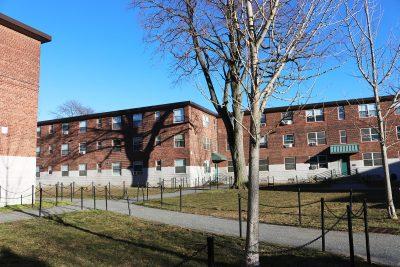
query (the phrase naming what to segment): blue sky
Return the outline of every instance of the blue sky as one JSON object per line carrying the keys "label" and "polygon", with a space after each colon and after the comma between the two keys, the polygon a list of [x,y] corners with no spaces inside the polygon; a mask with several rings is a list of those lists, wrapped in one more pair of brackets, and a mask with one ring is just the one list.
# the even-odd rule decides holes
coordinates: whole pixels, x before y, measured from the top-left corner
{"label": "blue sky", "polygon": [[[171,72],[169,59],[154,53],[154,48],[143,42],[144,35],[134,11],[129,6],[130,0],[11,0],[0,0],[0,12],[5,14],[52,35],[53,41],[42,46],[41,70],[39,104],[39,120],[52,119],[51,111],[66,100],[75,99],[93,108],[98,112],[179,101],[190,100],[211,108],[210,104],[197,90],[194,83],[188,81],[175,85],[175,75]],[[317,80],[315,84],[312,101],[334,100],[351,97],[365,97],[364,84],[351,76],[355,72],[349,63],[343,67]],[[400,0],[385,0],[383,7],[385,11],[381,28],[399,28]]]}

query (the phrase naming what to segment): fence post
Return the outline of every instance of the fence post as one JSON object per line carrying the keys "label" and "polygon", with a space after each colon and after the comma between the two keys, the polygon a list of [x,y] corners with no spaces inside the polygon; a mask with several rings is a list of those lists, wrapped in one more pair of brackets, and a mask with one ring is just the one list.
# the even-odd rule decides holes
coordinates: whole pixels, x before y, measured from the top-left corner
{"label": "fence post", "polygon": [[211,183],[212,181],[210,176],[209,181],[209,185],[211,191],[212,188],[212,184]]}
{"label": "fence post", "polygon": [[70,187],[70,200],[72,203],[73,199],[73,185],[71,182]]}
{"label": "fence post", "polygon": [[34,200],[35,192],[34,185],[32,185],[32,204],[31,206],[33,209],[34,205]]}
{"label": "fence post", "polygon": [[64,186],[62,181],[61,186],[61,201],[63,201],[64,193]]}
{"label": "fence post", "polygon": [[325,252],[325,229],[324,212],[324,198],[321,198],[321,230],[322,234],[321,232],[322,240],[322,251]]}
{"label": "fence post", "polygon": [[81,210],[83,210],[83,187],[80,188],[81,203]]}
{"label": "fence post", "polygon": [[93,196],[94,206],[94,210],[96,210],[96,188],[97,187],[93,186]]}
{"label": "fence post", "polygon": [[301,208],[301,191],[299,187],[298,190],[298,208],[299,224],[301,227],[302,223],[302,219]]}
{"label": "fence post", "polygon": [[41,217],[42,211],[42,189],[40,186],[39,195],[39,217]]}
{"label": "fence post", "polygon": [[214,265],[214,237],[207,237],[207,246],[208,262],[208,267],[213,267]]}
{"label": "fence post", "polygon": [[139,185],[138,183],[137,192],[137,199],[136,197],[137,200],[137,204],[139,201]]}
{"label": "fence post", "polygon": [[125,197],[126,190],[125,189],[125,181],[123,181],[123,197]]}
{"label": "fence post", "polygon": [[149,184],[147,181],[146,186],[146,199],[148,202],[149,198]]}
{"label": "fence post", "polygon": [[364,199],[363,204],[364,223],[365,236],[366,242],[366,247],[367,261],[370,265],[371,264],[370,247],[369,236],[368,221],[367,204],[366,199]]}
{"label": "fence post", "polygon": [[179,185],[180,199],[179,200],[180,212],[182,212],[182,189],[181,185]]}
{"label": "fence post", "polygon": [[58,182],[56,185],[56,206],[58,206]]}
{"label": "fence post", "polygon": [[238,212],[239,228],[239,235],[241,239],[242,237],[242,217],[241,210],[242,212],[241,203],[241,196],[239,192],[238,194]]}
{"label": "fence post", "polygon": [[219,179],[218,174],[217,172],[216,180],[217,186],[217,191],[219,188]]}
{"label": "fence post", "polygon": [[0,201],[1,201],[2,187],[0,185]]}
{"label": "fence post", "polygon": [[21,205],[23,205],[23,195],[21,193],[20,200],[21,198],[20,202],[21,200]]}
{"label": "fence post", "polygon": [[128,213],[130,217],[131,215],[131,211],[129,199],[129,195],[125,196],[127,197]]}
{"label": "fence post", "polygon": [[105,201],[106,211],[108,211],[108,195],[107,186],[104,187],[105,193]]}
{"label": "fence post", "polygon": [[109,180],[108,185],[108,196],[110,200],[111,198],[111,185]]}
{"label": "fence post", "polygon": [[163,187],[161,184],[160,188],[161,194],[161,209],[163,205]]}
{"label": "fence post", "polygon": [[72,182],[72,193],[73,191],[72,196],[72,200],[74,198],[75,190],[75,182]]}
{"label": "fence post", "polygon": [[347,205],[347,211],[348,229],[349,242],[350,256],[350,265],[353,267],[355,266],[354,251],[353,235],[352,224],[352,213],[350,205]]}
{"label": "fence post", "polygon": [[354,190],[350,189],[349,194],[349,202],[350,208],[352,211],[353,199],[353,191]]}

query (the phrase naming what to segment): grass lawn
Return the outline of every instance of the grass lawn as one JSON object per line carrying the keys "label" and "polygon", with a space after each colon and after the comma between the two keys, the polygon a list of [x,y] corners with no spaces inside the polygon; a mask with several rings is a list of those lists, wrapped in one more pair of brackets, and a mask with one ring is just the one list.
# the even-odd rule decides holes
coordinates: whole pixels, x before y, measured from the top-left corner
{"label": "grass lawn", "polygon": [[[184,263],[180,266],[206,266],[207,262],[206,250],[203,250],[193,257],[191,256],[206,244],[206,234],[181,228],[148,222],[110,212],[98,211],[86,211],[66,214],[49,219],[41,218],[11,223],[0,224],[0,266],[175,266]],[[261,261],[263,266],[342,266],[348,264],[347,258],[305,249],[295,251],[291,253],[277,253],[276,251],[284,248],[265,244],[261,244],[262,254]],[[215,236],[215,254],[216,266],[241,266],[242,254],[239,250],[243,245],[243,240],[231,237]],[[359,262],[356,266],[367,266],[366,262]]]}
{"label": "grass lawn", "polygon": [[[31,204],[15,205],[3,207],[0,208],[0,213],[7,213],[15,211],[30,209],[39,209],[39,202],[37,198],[33,208]],[[51,208],[56,206],[56,205],[55,201],[44,200],[42,203],[42,208],[45,209]],[[57,205],[60,206],[66,206],[72,204],[71,202],[67,201],[59,201]]]}
{"label": "grass lawn", "polygon": [[[183,212],[214,216],[234,219],[238,219],[238,198],[236,190],[213,190],[191,195],[186,195],[182,197]],[[369,200],[368,206],[369,224],[371,230],[380,231],[385,230],[393,234],[400,234],[400,222],[387,219],[385,206],[380,202],[384,195],[373,196],[360,193],[353,193],[353,211],[356,212],[362,207],[362,202],[365,197]],[[349,193],[327,193],[301,192],[301,199],[302,204],[318,201],[324,196],[329,211],[325,207],[325,223],[327,229],[337,220],[333,214],[340,216],[345,212],[349,199]],[[299,226],[298,208],[273,208],[260,205],[260,220],[267,223]],[[297,205],[297,192],[281,191],[260,190],[260,203],[265,204],[279,206],[286,206]],[[302,226],[312,228],[320,228],[320,202],[312,205],[302,207]],[[175,198],[165,198],[163,202],[163,208],[171,210],[179,210],[179,197]],[[353,220],[353,227],[355,231],[364,231],[363,220],[360,218]],[[152,200],[142,204],[146,206],[160,208],[160,200]],[[335,230],[347,230],[347,221],[345,219],[336,226]],[[242,209],[247,210],[247,201],[242,198]],[[246,217],[246,212],[242,213],[244,220]],[[247,199],[247,192],[242,193]],[[396,211],[400,214],[400,209]]]}
{"label": "grass lawn", "polygon": [[[145,198],[146,198],[147,194],[146,188],[127,187],[128,191],[128,196],[131,198],[136,198],[139,194],[139,199]],[[58,193],[59,198],[70,199],[71,195],[71,188],[69,184],[64,186],[61,191],[61,186],[59,186]],[[111,197],[117,199],[121,199],[123,196],[123,187],[111,186]],[[56,189],[55,186],[43,186],[43,197],[55,197],[56,193]],[[105,186],[96,186],[96,199],[105,199]],[[92,188],[91,186],[83,187],[83,198],[93,198]],[[148,196],[153,195],[160,194],[160,188],[154,188],[152,187],[148,189]],[[76,185],[73,195],[74,198],[80,198],[81,196],[80,187]],[[164,188],[164,194],[177,191],[179,189]],[[36,195],[38,198],[39,192],[37,189]]]}

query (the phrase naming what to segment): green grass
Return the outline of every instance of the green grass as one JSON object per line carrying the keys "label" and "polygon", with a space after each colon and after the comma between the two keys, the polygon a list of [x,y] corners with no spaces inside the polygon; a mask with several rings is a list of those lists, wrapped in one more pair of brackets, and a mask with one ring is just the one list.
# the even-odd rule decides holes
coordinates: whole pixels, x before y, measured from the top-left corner
{"label": "green grass", "polygon": [[[196,194],[186,195],[182,197],[183,212],[213,216],[234,219],[238,219],[238,199],[236,190],[213,190]],[[400,234],[400,225],[399,221],[395,221],[387,218],[385,206],[379,201],[385,196],[379,195],[367,195],[359,193],[353,193],[353,211],[356,212],[362,207],[362,202],[365,197],[371,201],[368,205],[369,223],[370,228],[380,228],[389,229],[390,233]],[[327,193],[301,192],[301,200],[302,204],[320,201],[323,196],[330,211],[325,208],[325,223],[327,228],[334,224],[338,220],[329,211],[333,212],[337,216],[344,214],[349,200],[349,193]],[[298,208],[273,208],[260,205],[260,222],[285,225],[299,226]],[[272,191],[260,190],[260,203],[263,204],[279,206],[286,206],[297,205],[297,192],[281,191]],[[302,227],[315,228],[320,228],[320,202],[312,205],[302,207]],[[175,198],[165,198],[163,201],[163,209],[179,211],[179,197]],[[355,231],[364,231],[362,218],[353,219],[353,226]],[[141,204],[146,206],[160,208],[160,200],[152,200]],[[347,221],[343,220],[334,228],[337,230],[347,230]],[[247,207],[247,201],[242,198],[242,209],[246,211]],[[243,191],[243,196],[247,198],[247,193]],[[246,219],[246,212],[243,213],[243,218]],[[396,211],[400,214],[400,209]]]}
{"label": "green grass", "polygon": [[[206,234],[181,228],[148,222],[110,212],[98,211],[87,211],[66,214],[49,219],[41,218],[17,222],[0,224],[0,266],[175,266],[186,261],[182,266],[206,266],[207,260],[206,250],[202,250],[196,256],[190,257],[206,244]],[[306,249],[295,251],[291,253],[276,253],[285,248],[265,244],[261,244],[262,255],[261,260],[263,266],[342,266],[348,264],[348,260],[343,257]],[[231,237],[215,236],[215,258],[217,266],[241,266],[243,256],[240,250],[243,246],[243,240]],[[366,262],[359,262],[357,266],[367,266]]]}
{"label": "green grass", "polygon": [[[26,204],[20,205],[22,204],[16,205],[14,205],[3,207],[0,208],[0,214],[3,213],[9,213],[15,211],[31,209],[39,209],[39,204],[38,200],[37,200],[34,205],[33,208],[31,204]],[[54,201],[44,200],[42,204],[42,208],[45,209],[51,208],[56,206],[56,202]],[[67,201],[59,201],[57,204],[57,206],[67,206],[72,204],[71,202]]]}

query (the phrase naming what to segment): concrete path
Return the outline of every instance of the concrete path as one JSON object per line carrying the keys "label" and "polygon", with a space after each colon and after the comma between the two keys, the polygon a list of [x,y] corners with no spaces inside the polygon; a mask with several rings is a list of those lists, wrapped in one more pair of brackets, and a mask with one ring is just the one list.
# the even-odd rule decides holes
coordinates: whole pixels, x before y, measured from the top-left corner
{"label": "concrete path", "polygon": [[[142,219],[201,231],[224,235],[239,236],[239,229],[237,221],[201,215],[197,215],[157,209],[140,206],[130,203],[131,212],[131,216]],[[267,224],[260,224],[260,240],[274,244],[289,246],[293,247],[300,246],[317,237],[321,234],[320,230]],[[371,255],[373,262],[393,266],[400,266],[400,236],[383,234],[370,233]],[[326,250],[333,253],[345,255],[349,255],[348,236],[347,232],[334,231],[327,233],[326,240]],[[31,218],[32,215],[37,215],[38,211],[28,210],[23,213],[19,212],[0,214],[0,222],[20,220]],[[356,255],[366,258],[365,241],[364,233],[354,233],[354,245]],[[129,214],[128,208],[128,204],[126,200],[114,200],[108,202],[108,210],[124,214]],[[80,200],[74,200],[74,206],[52,208],[45,211],[49,214],[57,214],[80,210]],[[105,200],[96,200],[96,209],[105,209]],[[89,199],[84,199],[84,207],[93,208],[93,200]],[[307,247],[321,249],[321,241],[319,240]],[[247,224],[243,221],[243,235]]]}

